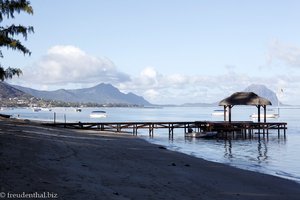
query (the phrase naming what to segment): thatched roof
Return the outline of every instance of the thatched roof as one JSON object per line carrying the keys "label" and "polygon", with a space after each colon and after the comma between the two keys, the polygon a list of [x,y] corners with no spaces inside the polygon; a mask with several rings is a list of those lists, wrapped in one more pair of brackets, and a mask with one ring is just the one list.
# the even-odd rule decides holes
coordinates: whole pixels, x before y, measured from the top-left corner
{"label": "thatched roof", "polygon": [[259,96],[256,94],[252,92],[237,92],[219,102],[219,106],[236,105],[272,105],[270,101],[264,98]]}

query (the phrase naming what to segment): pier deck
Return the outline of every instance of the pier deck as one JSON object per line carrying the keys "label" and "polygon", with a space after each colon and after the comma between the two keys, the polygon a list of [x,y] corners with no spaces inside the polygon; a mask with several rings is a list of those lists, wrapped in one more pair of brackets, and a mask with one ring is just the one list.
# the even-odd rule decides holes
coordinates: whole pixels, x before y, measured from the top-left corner
{"label": "pier deck", "polygon": [[283,122],[266,122],[238,121],[227,122],[221,121],[189,121],[184,122],[90,122],[82,123],[84,122],[70,123],[45,123],[45,125],[51,126],[55,126],[68,128],[85,129],[96,129],[100,131],[106,131],[121,132],[130,131],[133,135],[137,135],[139,129],[148,129],[150,138],[154,136],[154,129],[164,129],[168,130],[169,136],[172,139],[174,134],[174,129],[183,129],[184,133],[187,133],[189,129],[193,129],[193,131],[200,132],[214,131],[218,132],[218,135],[223,135],[229,133],[240,133],[246,135],[244,136],[255,134],[253,133],[264,134],[269,134],[269,130],[278,130],[278,138],[280,135],[280,131],[283,130],[284,136],[286,135],[287,123]]}

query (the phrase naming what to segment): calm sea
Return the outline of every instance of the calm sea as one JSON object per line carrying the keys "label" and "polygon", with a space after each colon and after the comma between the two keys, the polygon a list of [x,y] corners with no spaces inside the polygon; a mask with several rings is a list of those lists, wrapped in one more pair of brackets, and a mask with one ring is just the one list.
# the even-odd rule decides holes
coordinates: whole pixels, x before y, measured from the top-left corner
{"label": "calm sea", "polygon": [[[166,146],[168,149],[181,152],[208,160],[223,163],[245,169],[274,175],[300,182],[300,107],[282,107],[280,110],[280,117],[272,121],[288,122],[287,136],[278,138],[276,130],[267,138],[242,139],[226,140],[215,139],[211,140],[197,139],[196,138],[190,139],[185,138],[182,129],[175,130],[174,140],[168,140],[168,130],[154,130],[154,138],[149,138],[146,130],[139,130],[139,136],[150,142]],[[38,112],[34,112],[30,109],[23,109],[1,110],[1,113],[11,114],[15,117],[34,120],[53,121],[55,112],[56,117],[56,121],[81,122],[109,121],[113,122],[144,121],[194,121],[205,120],[222,121],[222,117],[215,117],[211,115],[214,110],[221,108],[213,107],[167,107],[163,108],[82,108],[82,112],[75,112],[75,108],[54,108],[50,111],[44,110]],[[250,115],[257,112],[256,107],[237,106],[232,109],[232,120],[251,120]],[[94,110],[103,110],[107,112],[107,117],[99,119],[90,119],[89,114]],[[267,112],[278,112],[276,107],[272,110]]]}

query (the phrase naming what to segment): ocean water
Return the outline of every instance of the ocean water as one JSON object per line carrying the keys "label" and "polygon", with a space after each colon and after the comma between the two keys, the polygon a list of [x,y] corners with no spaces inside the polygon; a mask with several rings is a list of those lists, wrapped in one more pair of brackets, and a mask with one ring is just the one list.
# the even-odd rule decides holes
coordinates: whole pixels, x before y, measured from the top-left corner
{"label": "ocean water", "polygon": [[[267,121],[273,121],[288,122],[285,138],[282,130],[281,135],[278,139],[277,130],[272,131],[268,138],[238,139],[227,140],[223,139],[217,139],[209,140],[193,138],[188,139],[184,137],[184,129],[175,129],[173,140],[169,140],[167,129],[154,130],[154,137],[149,139],[148,130],[139,130],[138,136],[152,143],[158,144],[166,146],[170,150],[177,151],[197,157],[212,161],[223,163],[240,168],[270,174],[293,180],[300,183],[300,107],[280,107],[280,117],[277,119],[271,119]],[[112,122],[157,121],[194,121],[205,120],[222,121],[223,117],[215,117],[210,114],[219,107],[165,107],[163,108],[82,108],[82,112],[75,112],[75,108],[52,108],[52,111],[44,110],[38,112],[34,112],[30,109],[24,109],[17,108],[9,110],[1,110],[0,113],[13,115],[13,117],[33,120],[54,121],[54,114],[57,121],[64,122],[64,121],[71,122],[92,122],[99,121]],[[243,120],[247,121],[252,120],[249,116],[257,111],[256,107],[238,106],[232,108],[232,120]],[[108,113],[106,118],[96,119],[89,118],[89,114],[94,110],[104,110]],[[278,112],[277,108],[273,108],[273,111],[267,112]]]}

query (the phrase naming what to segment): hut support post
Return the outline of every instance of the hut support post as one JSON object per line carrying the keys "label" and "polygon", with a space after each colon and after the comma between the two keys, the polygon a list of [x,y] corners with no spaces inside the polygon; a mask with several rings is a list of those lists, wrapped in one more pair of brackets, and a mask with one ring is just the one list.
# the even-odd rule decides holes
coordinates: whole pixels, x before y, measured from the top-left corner
{"label": "hut support post", "polygon": [[266,105],[263,105],[264,111],[264,123],[266,123]]}
{"label": "hut support post", "polygon": [[228,120],[226,119],[227,115],[226,114],[227,110],[227,106],[225,104],[224,107],[224,121]]}
{"label": "hut support post", "polygon": [[258,122],[260,122],[260,107],[262,106],[259,105],[257,106],[258,110]]}
{"label": "hut support post", "polygon": [[229,119],[229,123],[231,123],[231,108],[234,106],[232,105],[227,106],[229,107],[229,117],[228,115]]}

